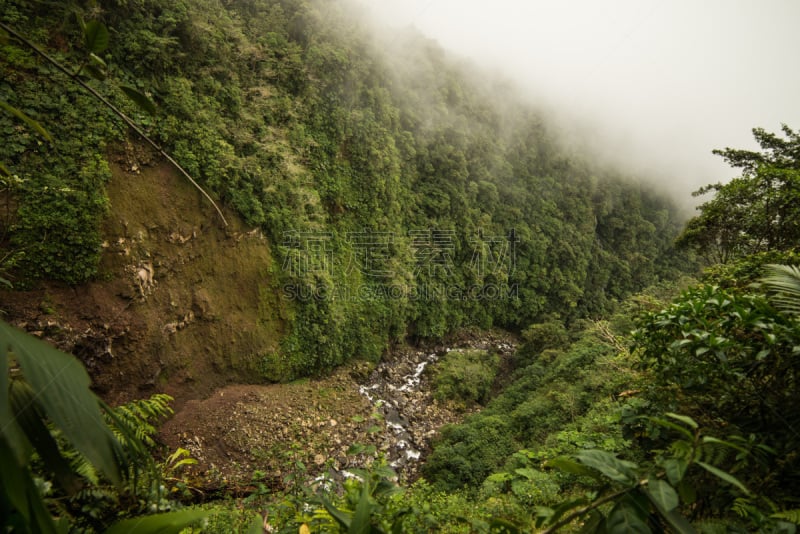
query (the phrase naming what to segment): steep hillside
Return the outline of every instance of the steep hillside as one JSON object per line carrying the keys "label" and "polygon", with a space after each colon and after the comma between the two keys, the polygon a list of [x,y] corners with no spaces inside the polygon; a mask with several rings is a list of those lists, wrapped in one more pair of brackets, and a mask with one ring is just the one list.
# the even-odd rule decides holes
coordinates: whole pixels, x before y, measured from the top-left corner
{"label": "steep hillside", "polygon": [[[483,78],[453,61],[436,45],[412,35],[396,37],[390,46],[378,45],[358,16],[343,4],[300,0],[107,2],[95,9],[74,1],[42,9],[18,0],[1,0],[2,18],[76,72],[95,49],[107,67],[108,81],[91,83],[129,114],[231,212],[244,220],[224,230],[210,207],[159,158],[119,165],[123,145],[140,143],[105,108],[25,46],[9,38],[1,45],[2,99],[42,123],[55,137],[51,146],[12,116],[0,115],[0,128],[11,141],[0,147],[0,160],[11,170],[3,193],[9,207],[2,225],[3,271],[20,288],[53,287],[49,279],[71,284],[75,290],[40,289],[4,300],[10,318],[29,322],[20,308],[53,299],[56,305],[39,307],[66,316],[69,309],[92,309],[76,315],[95,331],[109,324],[111,345],[135,354],[136,368],[103,362],[108,371],[130,373],[123,379],[104,377],[108,391],[194,380],[200,393],[208,384],[226,380],[283,380],[323,372],[354,357],[376,361],[391,343],[406,338],[436,338],[462,326],[519,328],[557,316],[568,322],[607,312],[626,295],[672,273],[681,259],[669,250],[678,225],[669,202],[643,189],[637,180],[567,152],[540,117],[502,83]],[[158,106],[154,116],[145,114],[124,97],[122,83],[149,94]],[[94,20],[110,28],[108,47],[101,50],[77,22]],[[102,365],[104,349],[87,348],[81,355],[91,365]],[[154,286],[138,293],[133,278],[139,274]]]}
{"label": "steep hillside", "polygon": [[165,164],[154,159],[146,151],[129,149],[111,160],[112,175],[106,188],[111,208],[102,226],[102,255],[96,278],[73,287],[57,282],[42,282],[34,290],[2,292],[3,308],[17,324],[45,336],[81,358],[93,374],[95,387],[116,402],[162,390],[175,395],[179,401],[209,394],[210,390],[231,381],[250,382],[260,380],[259,363],[265,353],[277,350],[284,325],[269,271],[272,261],[269,245],[261,232],[243,225],[235,214],[229,214],[230,226],[223,229],[197,191]]}

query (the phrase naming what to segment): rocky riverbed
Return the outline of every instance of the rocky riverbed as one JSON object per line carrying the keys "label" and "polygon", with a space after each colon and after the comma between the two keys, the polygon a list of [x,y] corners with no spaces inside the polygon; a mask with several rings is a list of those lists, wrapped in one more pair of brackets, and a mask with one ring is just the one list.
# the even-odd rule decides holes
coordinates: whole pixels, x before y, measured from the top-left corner
{"label": "rocky riverbed", "polygon": [[441,343],[416,347],[406,346],[395,348],[376,366],[360,362],[341,368],[327,378],[272,385],[231,385],[216,391],[206,399],[187,402],[161,429],[160,437],[170,452],[181,446],[199,461],[195,470],[209,482],[244,489],[258,479],[276,488],[284,487],[299,476],[311,479],[320,475],[342,476],[349,469],[370,463],[377,454],[382,454],[403,479],[414,479],[441,425],[460,421],[470,410],[458,409],[436,401],[431,390],[430,370],[447,351],[468,348],[497,351],[505,361],[513,354],[515,340],[510,334],[494,331],[484,332],[463,332]]}

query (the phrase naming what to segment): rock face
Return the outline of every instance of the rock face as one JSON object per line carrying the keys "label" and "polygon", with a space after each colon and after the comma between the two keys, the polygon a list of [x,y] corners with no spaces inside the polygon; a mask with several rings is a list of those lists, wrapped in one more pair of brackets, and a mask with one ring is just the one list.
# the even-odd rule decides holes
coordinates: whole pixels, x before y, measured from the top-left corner
{"label": "rock face", "polygon": [[283,331],[283,307],[271,276],[272,259],[268,243],[259,232],[246,227],[234,214],[227,214],[230,226],[224,227],[214,211],[201,194],[166,165],[147,162],[139,154],[135,174],[126,161],[111,162],[113,176],[107,187],[111,205],[103,230],[104,244],[98,280],[76,287],[45,283],[33,291],[0,291],[0,308],[6,313],[5,319],[78,356],[91,372],[94,388],[113,404],[163,391],[175,396],[178,406],[187,400],[204,397],[226,383],[264,381],[259,371],[262,359],[277,350]]}

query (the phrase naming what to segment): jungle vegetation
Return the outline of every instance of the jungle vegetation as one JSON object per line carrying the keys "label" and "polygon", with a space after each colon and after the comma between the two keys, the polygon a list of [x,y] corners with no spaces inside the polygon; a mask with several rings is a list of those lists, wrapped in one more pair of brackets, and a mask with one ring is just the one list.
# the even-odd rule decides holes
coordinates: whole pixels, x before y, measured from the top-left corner
{"label": "jungle vegetation", "polygon": [[[761,152],[726,149],[718,151],[742,176],[699,191],[714,194],[684,228],[670,203],[635,180],[566,150],[540,117],[504,84],[476,76],[432,43],[401,36],[393,55],[378,52],[356,14],[335,4],[302,0],[39,2],[0,0],[0,19],[77,73],[132,118],[224,206],[264,231],[276,253],[270,272],[291,314],[280,354],[265,354],[261,369],[265,380],[282,380],[322,372],[355,357],[375,360],[395,340],[438,337],[463,325],[519,330],[524,340],[504,390],[488,399],[496,361],[471,361],[461,369],[449,362],[437,379],[441,398],[486,405],[461,424],[443,428],[419,480],[401,489],[380,458],[335,489],[312,495],[302,481],[282,495],[253,494],[243,505],[223,506],[205,525],[210,532],[260,527],[253,510],[266,508],[282,532],[519,532],[566,529],[585,532],[794,532],[799,521],[798,400],[800,277],[798,259],[800,136],[786,125],[781,135],[754,129]],[[161,477],[182,460],[179,455],[139,476],[129,460],[142,452],[152,421],[167,411],[161,398],[114,410],[93,397],[78,364],[3,326],[4,392],[0,399],[4,527],[26,531],[103,531],[114,523],[182,505],[162,499]],[[97,275],[102,221],[109,209],[103,187],[110,175],[108,156],[129,138],[128,126],[6,31],[0,33],[0,102],[7,113],[0,113],[2,181],[7,209],[1,223],[2,277],[20,288],[48,278],[79,285]],[[36,354],[69,367],[76,383],[56,390],[77,401],[92,419],[99,449],[76,432],[50,388],[34,403],[29,390],[56,379],[51,367],[36,367]],[[190,509],[173,524],[174,531],[206,514]],[[706,269],[698,273],[693,257],[704,258]],[[361,298],[319,298],[356,293]]]}
{"label": "jungle vegetation", "polygon": [[[262,370],[266,379],[285,380],[329,369],[354,356],[376,360],[391,342],[409,337],[432,338],[462,326],[521,328],[555,313],[567,321],[608,312],[614,303],[675,271],[681,261],[670,246],[681,225],[671,202],[641,186],[638,179],[598,165],[564,148],[542,119],[501,81],[481,80],[434,45],[411,35],[399,37],[396,55],[378,51],[356,14],[336,4],[295,1],[167,1],[39,4],[2,0],[3,21],[45,49],[72,72],[84,71],[86,80],[133,120],[223,205],[264,231],[275,253],[272,284],[289,326],[279,353],[263,355]],[[21,288],[42,277],[77,284],[96,276],[101,243],[100,226],[110,207],[103,189],[110,175],[108,157],[128,138],[137,143],[128,126],[73,81],[9,36],[2,45],[2,100],[48,128],[51,144],[11,114],[0,114],[0,127],[8,140],[0,149],[0,159],[7,171],[3,185],[12,208],[3,222],[4,269]],[[88,40],[82,28],[95,21],[108,31],[102,47]],[[133,89],[156,104],[152,116],[127,97]]]}

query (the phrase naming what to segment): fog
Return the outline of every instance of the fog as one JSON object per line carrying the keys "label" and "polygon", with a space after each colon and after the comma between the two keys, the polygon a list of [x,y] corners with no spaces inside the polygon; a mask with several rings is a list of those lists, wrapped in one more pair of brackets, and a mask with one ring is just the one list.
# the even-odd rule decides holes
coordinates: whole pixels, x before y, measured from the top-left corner
{"label": "fog", "polygon": [[800,69],[796,58],[800,52],[800,0],[616,0],[604,2],[589,0],[361,0],[363,7],[375,20],[386,38],[409,27],[438,42],[443,47],[519,85],[532,104],[554,115],[556,124],[573,141],[591,148],[597,156],[625,167],[629,172],[649,177],[687,205],[697,203],[689,194],[703,184],[731,179],[738,174],[710,151],[717,147],[756,148],[750,129],[760,127],[777,132],[782,122],[800,129]]}

